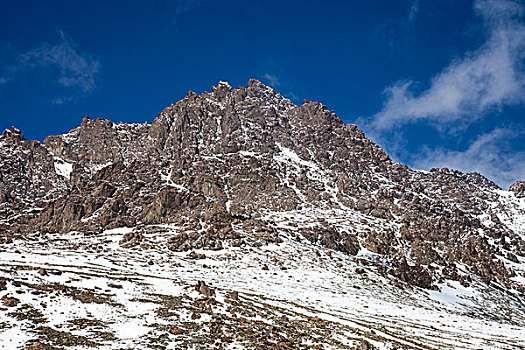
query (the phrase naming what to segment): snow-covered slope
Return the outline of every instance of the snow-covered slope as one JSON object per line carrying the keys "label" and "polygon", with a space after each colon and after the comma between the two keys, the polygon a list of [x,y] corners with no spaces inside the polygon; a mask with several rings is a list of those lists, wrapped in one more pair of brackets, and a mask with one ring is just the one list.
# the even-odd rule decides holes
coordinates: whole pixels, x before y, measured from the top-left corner
{"label": "snow-covered slope", "polygon": [[[62,235],[31,236],[30,241],[2,247],[0,277],[5,281],[7,298],[12,303],[0,311],[0,346],[11,350],[33,343],[49,344],[59,348],[79,348],[206,349],[218,347],[233,349],[250,348],[332,349],[365,348],[372,345],[379,349],[516,349],[525,347],[525,311],[519,302],[508,298],[499,289],[486,286],[477,279],[468,288],[455,281],[443,281],[437,290],[430,291],[404,284],[394,285],[370,266],[377,255],[364,250],[353,256],[310,245],[307,241],[284,237],[282,243],[253,248],[228,248],[216,251],[171,252],[164,247],[163,240],[181,229],[174,226],[150,227],[134,248],[123,248],[118,244],[131,229],[110,230],[96,236],[77,233]],[[200,293],[194,288],[200,280],[216,291]]]}

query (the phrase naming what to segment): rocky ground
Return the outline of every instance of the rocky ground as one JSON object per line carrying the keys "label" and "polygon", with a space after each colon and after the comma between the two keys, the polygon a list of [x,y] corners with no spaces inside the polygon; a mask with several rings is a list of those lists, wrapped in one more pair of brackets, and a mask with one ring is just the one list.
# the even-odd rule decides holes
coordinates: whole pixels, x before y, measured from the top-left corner
{"label": "rocky ground", "polygon": [[129,247],[131,229],[117,229],[94,235],[80,233],[26,236],[24,240],[1,246],[0,261],[0,348],[11,349],[127,349],[131,348],[154,349],[417,349],[525,349],[525,310],[519,300],[511,298],[498,288],[487,286],[473,274],[470,287],[464,287],[458,281],[444,280],[434,291],[412,286],[399,279],[386,278],[373,266],[378,255],[362,249],[354,256],[311,244],[305,239],[283,236],[282,243],[250,247],[226,247],[221,250],[198,250],[187,252],[175,252],[168,249],[167,242],[181,228],[164,226],[145,229],[136,245]]}

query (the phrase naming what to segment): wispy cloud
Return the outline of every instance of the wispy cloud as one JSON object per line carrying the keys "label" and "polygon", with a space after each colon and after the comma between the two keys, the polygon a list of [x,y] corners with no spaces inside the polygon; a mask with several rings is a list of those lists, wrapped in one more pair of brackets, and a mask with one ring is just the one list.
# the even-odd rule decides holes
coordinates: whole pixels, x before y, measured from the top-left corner
{"label": "wispy cloud", "polygon": [[[59,33],[60,37],[57,43],[53,44],[45,43],[35,49],[22,53],[16,54],[15,63],[5,68],[0,83],[6,83],[17,78],[23,71],[34,70],[37,74],[40,72],[47,72],[52,71],[56,79],[56,83],[67,90],[69,94],[73,93],[83,96],[92,93],[96,86],[96,77],[100,69],[100,62],[89,55],[81,53],[77,50],[76,46],[72,39],[61,31]],[[58,98],[55,100],[62,103],[72,100],[72,96]]]}
{"label": "wispy cloud", "polygon": [[263,77],[271,86],[279,86],[280,84],[280,82],[277,76],[273,75],[269,73],[265,73]]}
{"label": "wispy cloud", "polygon": [[72,97],[65,97],[61,98],[56,98],[51,101],[52,104],[59,105],[70,102],[74,100]]}
{"label": "wispy cloud", "polygon": [[489,31],[488,38],[484,45],[478,49],[452,61],[450,65],[432,79],[428,89],[418,93],[413,90],[414,81],[399,81],[385,90],[387,99],[381,111],[375,115],[368,124],[375,130],[387,129],[397,126],[423,120],[441,124],[455,122],[468,123],[494,108],[512,104],[521,104],[525,102],[525,76],[522,65],[525,57],[525,27],[518,18],[523,12],[523,7],[516,3],[502,0],[498,1],[483,0],[475,2],[475,9],[482,18]]}
{"label": "wispy cloud", "polygon": [[407,22],[412,23],[413,23],[416,18],[419,11],[420,0],[412,0],[409,12],[407,19]]}
{"label": "wispy cloud", "polygon": [[289,98],[292,102],[297,103],[299,103],[301,101],[298,95],[293,91],[290,91],[284,95]]}
{"label": "wispy cloud", "polygon": [[172,23],[172,24],[176,25],[180,17],[180,16],[194,8],[198,6],[206,0],[176,0],[175,2],[175,6],[173,14]]}
{"label": "wispy cloud", "polygon": [[415,157],[412,164],[417,168],[424,169],[429,169],[433,167],[447,167],[457,169],[466,172],[478,172],[492,180],[504,188],[508,188],[516,179],[525,179],[525,151],[512,151],[512,147],[508,144],[513,140],[518,139],[523,139],[525,132],[516,130],[509,128],[497,128],[490,132],[479,136],[466,150],[459,151],[440,148],[431,150],[426,149]]}
{"label": "wispy cloud", "polygon": [[408,48],[409,44],[413,41],[414,37],[417,36],[417,32],[413,30],[414,24],[418,17],[420,10],[421,0],[412,0],[408,9],[408,12],[402,17],[389,20],[376,26],[374,34],[374,40],[384,43],[391,53],[400,51],[401,49],[404,53]]}
{"label": "wispy cloud", "polygon": [[[358,122],[371,138],[385,147],[394,158],[402,159],[417,168],[448,167],[468,171],[478,171],[505,188],[509,183],[525,177],[525,153],[521,147],[510,147],[509,139],[523,140],[523,133],[514,133],[512,127],[495,127],[493,131],[480,134],[466,149],[424,148],[421,152],[405,149],[407,132],[414,129],[429,128],[443,141],[454,136],[464,140],[472,137],[487,115],[500,118],[491,122],[495,125],[505,125],[505,120],[501,112],[505,106],[525,105],[525,26],[522,20],[524,9],[520,3],[504,0],[475,0],[474,11],[484,26],[485,42],[477,49],[454,59],[440,72],[429,81],[428,88],[418,90],[419,83],[403,79],[385,89],[385,101],[381,110],[369,118],[359,118]],[[419,3],[414,0],[412,11],[416,17]]]}

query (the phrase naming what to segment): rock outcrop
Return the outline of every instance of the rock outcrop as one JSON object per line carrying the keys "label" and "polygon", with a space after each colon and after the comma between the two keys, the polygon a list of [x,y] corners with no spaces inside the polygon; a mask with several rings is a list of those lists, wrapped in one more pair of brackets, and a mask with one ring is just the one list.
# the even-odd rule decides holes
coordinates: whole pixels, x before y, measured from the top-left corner
{"label": "rock outcrop", "polygon": [[517,181],[510,186],[509,191],[514,192],[514,194],[517,196],[515,197],[521,198],[525,197],[525,181]]}

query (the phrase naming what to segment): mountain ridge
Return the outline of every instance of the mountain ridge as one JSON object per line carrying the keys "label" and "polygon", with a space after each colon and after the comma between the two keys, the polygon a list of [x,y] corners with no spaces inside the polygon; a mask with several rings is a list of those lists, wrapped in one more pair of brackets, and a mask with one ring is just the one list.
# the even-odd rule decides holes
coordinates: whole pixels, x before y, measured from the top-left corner
{"label": "mountain ridge", "polygon": [[[26,141],[16,128],[2,134],[3,146],[12,138],[11,147],[29,148],[43,168],[35,171],[28,169],[27,176],[44,178],[34,196],[13,205],[12,216],[2,223],[8,232],[89,230],[94,232],[116,227],[185,222],[196,231],[209,225],[208,231],[172,238],[167,244],[175,250],[205,247],[220,248],[225,241],[269,243],[280,239],[274,223],[262,219],[265,214],[322,209],[328,217],[341,210],[347,224],[336,226],[323,222],[298,228],[298,232],[310,241],[353,254],[363,248],[387,257],[390,275],[429,289],[442,276],[464,279],[448,264],[465,263],[486,281],[498,281],[524,290],[510,280],[516,273],[507,264],[525,255],[524,228],[512,221],[504,222],[498,216],[506,213],[487,208],[487,202],[502,204],[497,192],[501,188],[477,173],[466,174],[447,168],[417,171],[395,162],[354,125],[346,124],[323,104],[307,101],[298,107],[271,88],[252,78],[246,87],[233,88],[225,81],[198,96],[190,90],[185,98],[165,108],[153,122],[140,124],[114,123],[106,119],[85,117],[80,126],[65,134],[47,137],[43,143]],[[239,233],[231,224],[236,220],[248,227],[258,227],[259,233]],[[2,198],[14,198],[11,188],[2,187]],[[39,199],[25,209],[28,215],[20,215],[20,207],[34,199]],[[364,228],[351,222],[357,217],[366,224]],[[53,178],[60,166],[70,169]],[[9,201],[5,200],[3,211],[9,211]],[[41,189],[54,194],[47,199]]]}
{"label": "mountain ridge", "polygon": [[84,117],[80,125],[64,134],[49,136],[42,142],[26,140],[18,128],[11,128],[0,135],[0,244],[3,266],[0,270],[0,291],[7,291],[2,297],[0,332],[12,347],[30,344],[31,349],[68,348],[80,345],[111,349],[115,346],[149,348],[267,348],[318,349],[525,348],[521,334],[525,315],[525,182],[517,181],[507,192],[480,174],[447,169],[415,170],[394,161],[354,125],[346,124],[320,102],[305,101],[300,107],[255,79],[246,86],[234,89],[225,81],[199,95],[189,90],[187,97],[165,108],[152,123],[114,123],[106,119]]}

